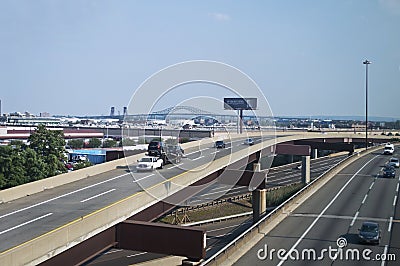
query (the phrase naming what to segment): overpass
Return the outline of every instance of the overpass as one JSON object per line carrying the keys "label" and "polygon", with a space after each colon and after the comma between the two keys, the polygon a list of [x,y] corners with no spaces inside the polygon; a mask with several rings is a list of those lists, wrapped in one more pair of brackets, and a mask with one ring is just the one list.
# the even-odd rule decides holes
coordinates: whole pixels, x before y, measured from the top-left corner
{"label": "overpass", "polygon": [[[160,201],[179,194],[185,187],[189,187],[192,191],[187,191],[179,198],[175,198],[179,203],[192,194],[201,190],[200,184],[207,184],[218,177],[222,170],[227,168],[232,170],[239,169],[251,162],[257,160],[264,155],[272,155],[274,151],[271,147],[277,144],[285,143],[290,146],[294,141],[303,140],[320,140],[324,143],[328,143],[332,140],[348,144],[358,140],[360,136],[351,134],[298,134],[290,135],[286,134],[275,139],[268,139],[261,141],[250,147],[241,145],[242,140],[235,136],[229,149],[218,151],[210,149],[213,139],[204,140],[197,143],[190,143],[186,145],[185,149],[198,155],[184,165],[184,170],[177,167],[171,167],[162,177],[158,174],[164,170],[154,173],[150,179],[144,174],[134,173],[135,188],[131,186],[125,197],[117,201],[110,201],[108,205],[95,209],[74,211],[75,218],[71,221],[60,219],[62,223],[49,230],[45,227],[38,236],[33,236],[18,243],[12,243],[7,247],[2,247],[3,251],[0,255],[0,265],[36,264],[42,263],[71,248],[82,245],[91,239],[98,242],[96,237],[107,231],[109,238],[109,245],[115,245],[112,231],[120,224],[132,217],[136,220],[151,220],[172,208],[171,204]],[[23,208],[18,210],[9,205],[6,211],[0,214],[0,219],[7,219],[17,213],[23,212]],[[17,226],[12,226],[1,231],[2,236],[15,231]],[[127,164],[131,166],[138,156],[127,157]],[[10,196],[2,192],[0,199],[9,202]],[[378,135],[375,139],[376,142],[387,141]],[[93,250],[94,254],[105,248],[104,246]],[[10,243],[13,237],[9,236],[6,241]],[[53,213],[43,218],[54,217]],[[35,184],[25,186],[27,190]],[[144,187],[147,193],[142,192]],[[39,217],[34,217],[30,222]],[[113,177],[115,180],[120,177]],[[204,167],[206,163],[208,167]]]}

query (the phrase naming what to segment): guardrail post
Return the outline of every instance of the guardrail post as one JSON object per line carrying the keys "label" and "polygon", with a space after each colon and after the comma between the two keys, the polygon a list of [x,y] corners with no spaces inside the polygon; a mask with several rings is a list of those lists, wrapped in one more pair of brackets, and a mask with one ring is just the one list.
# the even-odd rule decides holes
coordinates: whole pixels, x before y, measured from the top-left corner
{"label": "guardrail post", "polygon": [[307,184],[310,183],[310,156],[303,156],[302,159],[302,164],[301,168],[302,172],[302,182],[303,184]]}
{"label": "guardrail post", "polygon": [[[257,222],[266,212],[267,201],[266,194],[267,190],[265,189],[256,189],[252,191],[252,197],[253,217],[253,223]],[[261,170],[261,164],[259,163],[254,163],[254,172],[260,172]]]}

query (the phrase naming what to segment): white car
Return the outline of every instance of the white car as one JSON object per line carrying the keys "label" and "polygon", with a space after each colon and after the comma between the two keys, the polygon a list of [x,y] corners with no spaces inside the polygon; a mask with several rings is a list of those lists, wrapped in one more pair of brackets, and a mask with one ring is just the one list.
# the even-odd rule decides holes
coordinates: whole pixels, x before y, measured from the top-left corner
{"label": "white car", "polygon": [[392,155],[394,152],[394,145],[392,144],[386,144],[384,150],[384,154],[388,155]]}
{"label": "white car", "polygon": [[393,158],[395,157],[392,158],[389,160],[389,164],[397,168],[398,168],[400,167],[400,163],[398,158]]}
{"label": "white car", "polygon": [[137,171],[153,171],[153,170],[158,168],[161,169],[163,168],[163,161],[161,158],[149,156],[147,156],[142,158],[138,161],[138,165],[136,167]]}

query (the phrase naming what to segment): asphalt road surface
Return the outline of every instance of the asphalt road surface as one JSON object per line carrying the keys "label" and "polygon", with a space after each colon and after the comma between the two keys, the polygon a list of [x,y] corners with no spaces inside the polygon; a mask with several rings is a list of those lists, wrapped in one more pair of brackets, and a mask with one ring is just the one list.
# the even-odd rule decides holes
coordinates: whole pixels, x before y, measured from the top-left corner
{"label": "asphalt road surface", "polygon": [[[400,226],[398,201],[399,181],[399,170],[397,170],[396,178],[384,178],[381,174],[382,167],[388,161],[389,157],[376,152],[359,159],[342,171],[306,201],[270,232],[236,263],[236,265],[399,265],[400,257]],[[363,221],[373,221],[379,223],[382,235],[379,245],[359,244],[358,231]],[[385,256],[387,260],[380,260]]]}

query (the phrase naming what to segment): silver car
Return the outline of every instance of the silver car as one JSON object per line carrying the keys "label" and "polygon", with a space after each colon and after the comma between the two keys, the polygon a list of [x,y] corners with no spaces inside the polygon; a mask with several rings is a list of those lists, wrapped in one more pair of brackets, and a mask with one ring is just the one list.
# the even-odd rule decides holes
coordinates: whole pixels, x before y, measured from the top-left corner
{"label": "silver car", "polygon": [[389,161],[389,164],[397,168],[399,168],[400,164],[399,159],[397,158],[393,158],[395,157],[391,158]]}

